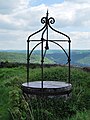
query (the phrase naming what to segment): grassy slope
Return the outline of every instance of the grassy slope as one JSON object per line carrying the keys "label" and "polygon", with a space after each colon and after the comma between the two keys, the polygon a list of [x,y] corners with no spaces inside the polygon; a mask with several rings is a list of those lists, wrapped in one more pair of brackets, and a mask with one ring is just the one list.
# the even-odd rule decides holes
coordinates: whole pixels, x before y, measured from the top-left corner
{"label": "grassy slope", "polygon": [[[25,53],[21,53],[7,52],[0,52],[0,62],[4,61],[3,62],[9,61],[7,62],[15,62],[22,63],[26,63],[26,54]],[[31,62],[35,63],[39,63],[38,62],[40,63],[40,57],[39,55],[33,54],[31,57]],[[47,58],[45,58],[45,63],[51,64],[55,63],[53,61]]]}
{"label": "grassy slope", "polygon": [[[90,116],[89,117],[90,110],[90,106],[89,108],[90,102],[90,73],[85,72],[79,69],[72,68],[71,73],[71,80],[73,85],[73,89],[72,98],[69,102],[69,106],[71,106],[70,110],[71,109],[72,109],[78,112],[76,114],[74,117],[68,118],[68,120],[89,120]],[[13,105],[10,103],[11,99],[9,97],[10,91],[15,91],[22,83],[26,81],[26,68],[22,67],[18,67],[20,68],[0,68],[0,119],[3,120],[9,120],[10,118],[8,111],[8,108]],[[67,68],[59,67],[53,67],[49,68],[45,68],[44,73],[44,79],[47,80],[58,80],[56,79],[60,80],[61,78],[65,81],[67,80],[66,75]],[[31,81],[40,80],[40,73],[41,73],[39,68],[36,68],[31,70]],[[18,97],[14,98],[15,99]],[[59,107],[62,105],[58,106]]]}
{"label": "grassy slope", "polygon": [[15,62],[26,63],[26,54],[24,53],[20,53],[6,52],[0,52],[0,59],[1,63],[2,61],[6,62],[5,61],[11,62]]}

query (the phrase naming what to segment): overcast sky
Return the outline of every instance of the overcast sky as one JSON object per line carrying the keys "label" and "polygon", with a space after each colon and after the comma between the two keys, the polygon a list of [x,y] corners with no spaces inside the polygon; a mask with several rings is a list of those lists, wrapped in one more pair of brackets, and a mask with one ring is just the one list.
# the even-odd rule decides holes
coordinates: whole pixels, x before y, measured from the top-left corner
{"label": "overcast sky", "polygon": [[41,18],[47,15],[46,14],[47,8],[49,11],[49,15],[50,17],[54,17],[56,21],[53,27],[60,31],[61,31],[69,35],[72,41],[72,49],[90,49],[90,0],[0,0],[0,49],[26,49],[26,43],[28,36],[29,35],[35,31],[43,27],[43,24],[40,23]]}

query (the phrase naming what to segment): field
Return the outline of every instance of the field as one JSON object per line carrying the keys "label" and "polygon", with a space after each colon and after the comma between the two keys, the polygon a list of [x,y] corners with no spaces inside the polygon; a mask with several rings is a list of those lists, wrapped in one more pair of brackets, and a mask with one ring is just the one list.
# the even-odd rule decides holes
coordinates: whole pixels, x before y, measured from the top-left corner
{"label": "field", "polygon": [[[39,98],[29,99],[27,95],[25,100],[25,98],[22,93],[21,87],[21,83],[26,82],[26,68],[22,66],[19,67],[11,68],[0,68],[0,120],[89,120],[90,118],[90,72],[83,71],[82,69],[78,68],[71,68],[71,82],[73,86],[73,89],[71,97],[66,101],[62,99],[58,98],[59,99],[53,98],[55,99],[47,98],[43,99]],[[45,68],[44,71],[44,80],[59,80],[67,81],[67,67],[51,67],[49,68]],[[36,81],[41,80],[41,72],[40,68],[37,67],[37,68],[29,70],[31,71],[30,80],[31,81]]]}

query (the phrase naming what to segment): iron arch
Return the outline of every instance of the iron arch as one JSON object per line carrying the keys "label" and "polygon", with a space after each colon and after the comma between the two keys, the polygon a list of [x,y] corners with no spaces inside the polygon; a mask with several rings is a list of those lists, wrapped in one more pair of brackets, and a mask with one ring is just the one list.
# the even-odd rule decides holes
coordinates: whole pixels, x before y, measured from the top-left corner
{"label": "iron arch", "polygon": [[[48,41],[53,43],[57,45],[63,50],[67,57],[68,58],[69,57],[66,51],[61,45],[56,42],[52,40],[48,40]],[[32,53],[35,49],[35,48],[41,44],[42,42],[43,41],[40,42],[34,46],[30,53],[29,54],[29,59]],[[47,41],[45,40],[45,38],[43,42]]]}

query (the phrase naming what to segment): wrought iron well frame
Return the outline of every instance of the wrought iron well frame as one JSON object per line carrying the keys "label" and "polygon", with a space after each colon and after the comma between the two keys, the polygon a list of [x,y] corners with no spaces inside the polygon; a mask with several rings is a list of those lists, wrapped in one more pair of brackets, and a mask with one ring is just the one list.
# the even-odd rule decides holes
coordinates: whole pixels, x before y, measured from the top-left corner
{"label": "wrought iron well frame", "polygon": [[[44,62],[44,58],[47,50],[49,49],[48,42],[51,42],[57,45],[61,48],[62,48],[62,49],[66,55],[68,59],[67,61],[68,65],[68,83],[72,82],[70,80],[70,60],[71,62],[70,55],[70,45],[71,41],[69,36],[64,33],[57,30],[52,27],[52,26],[50,25],[55,23],[55,19],[52,17],[49,18],[48,16],[49,14],[47,9],[46,17],[42,17],[41,22],[41,23],[45,25],[39,30],[29,36],[28,35],[27,46],[27,84],[29,81],[29,71],[30,57],[32,53],[37,46],[41,44],[41,72],[42,70],[41,77],[42,81],[41,82],[41,87],[43,91],[43,76]],[[67,39],[63,39],[49,40],[48,37],[48,30],[49,28],[55,32],[60,34],[61,35],[65,36]],[[37,40],[37,39],[30,40],[32,36],[36,35],[37,33],[41,32],[42,30],[41,40]],[[66,51],[58,42],[68,42],[68,54]],[[36,44],[30,52],[29,43],[32,42],[40,42]],[[43,43],[46,42],[45,51],[44,53],[43,45],[44,47]],[[46,38],[47,39],[44,39],[44,35],[45,31],[47,35]]]}

